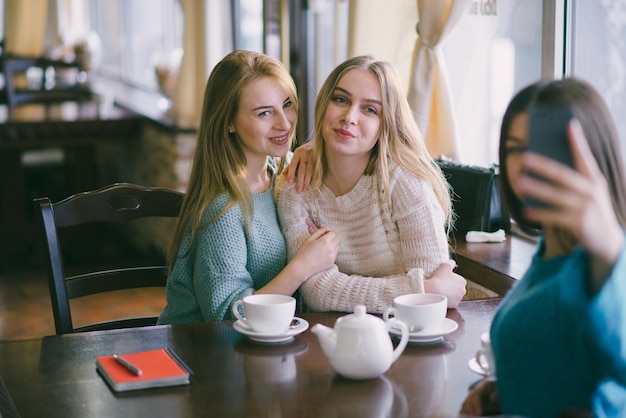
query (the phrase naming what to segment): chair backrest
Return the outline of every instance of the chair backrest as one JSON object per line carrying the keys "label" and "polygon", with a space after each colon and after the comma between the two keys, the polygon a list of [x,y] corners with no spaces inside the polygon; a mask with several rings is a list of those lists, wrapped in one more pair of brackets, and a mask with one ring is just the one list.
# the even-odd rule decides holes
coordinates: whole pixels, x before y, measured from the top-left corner
{"label": "chair backrest", "polygon": [[[71,81],[63,81],[58,75],[63,72],[70,70],[77,74],[81,71],[80,66],[77,62],[68,62],[42,57],[21,56],[3,53],[0,57],[0,70],[4,79],[4,87],[0,99],[8,105],[10,109],[16,106],[34,103],[48,104],[69,101],[82,101],[91,99],[91,91],[85,83],[80,83],[76,77],[70,77]],[[27,73],[33,70],[38,71],[39,76],[35,85],[29,85]]]}
{"label": "chair backrest", "polygon": [[167,270],[165,265],[156,265],[105,270],[66,277],[62,249],[59,238],[59,231],[65,228],[86,224],[108,222],[124,224],[140,218],[153,217],[178,217],[184,194],[171,189],[139,186],[127,183],[117,183],[98,190],[76,194],[57,203],[52,203],[49,198],[39,198],[34,200],[36,216],[39,220],[46,248],[47,273],[56,331],[57,335],[82,331],[123,328],[152,325],[156,324],[157,316],[120,319],[74,328],[69,304],[71,299],[93,294],[118,290],[146,287],[165,286],[167,278]]}

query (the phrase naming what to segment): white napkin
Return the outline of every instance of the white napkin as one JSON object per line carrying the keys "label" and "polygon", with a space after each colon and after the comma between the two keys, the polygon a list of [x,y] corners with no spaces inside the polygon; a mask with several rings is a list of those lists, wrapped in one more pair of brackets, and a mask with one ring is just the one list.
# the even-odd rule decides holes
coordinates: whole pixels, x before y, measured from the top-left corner
{"label": "white napkin", "polygon": [[466,241],[474,243],[485,242],[502,242],[506,240],[506,236],[504,230],[500,229],[494,232],[474,231],[468,231],[466,235]]}

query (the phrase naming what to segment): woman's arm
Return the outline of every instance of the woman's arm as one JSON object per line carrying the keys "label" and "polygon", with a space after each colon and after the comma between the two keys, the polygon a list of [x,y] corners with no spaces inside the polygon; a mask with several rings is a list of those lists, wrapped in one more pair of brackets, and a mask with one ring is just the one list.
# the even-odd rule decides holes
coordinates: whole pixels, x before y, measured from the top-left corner
{"label": "woman's arm", "polygon": [[445,295],[448,300],[448,308],[455,308],[462,299],[466,292],[466,280],[453,271],[456,266],[455,262],[449,259],[449,249],[443,213],[431,187],[424,181],[407,172],[400,167],[395,167],[393,177],[395,183],[392,187],[391,199],[393,211],[393,221],[397,224],[401,239],[402,252],[405,266],[423,268],[425,277],[424,288],[425,292]]}
{"label": "woman's arm", "polygon": [[231,306],[235,301],[253,293],[254,289],[253,277],[247,268],[247,246],[244,226],[241,212],[238,207],[233,207],[214,222],[196,234],[193,269],[193,289],[195,298],[204,320],[213,320],[232,319]]}
{"label": "woman's arm", "polygon": [[433,293],[445,295],[447,299],[449,309],[456,308],[466,293],[466,280],[460,275],[453,271],[457,264],[452,260],[448,260],[440,265],[431,277],[424,282],[424,291],[427,293]]}
{"label": "woman's arm", "polygon": [[[441,229],[439,238],[421,230],[417,243],[413,238],[407,239],[411,234],[408,229],[400,232],[400,241],[412,251],[397,250],[408,256],[404,263],[407,268],[403,273],[381,277],[341,273],[336,265],[331,268],[313,276],[304,283],[301,289],[307,303],[311,309],[322,311],[352,311],[355,304],[365,304],[370,312],[382,312],[389,306],[394,297],[403,294],[420,292],[424,291],[424,270],[431,274],[444,262],[448,260],[448,250],[442,216],[439,214]],[[278,200],[278,207],[281,224],[288,246],[290,258],[310,233],[307,219],[312,217],[306,204],[304,195],[296,193],[292,185],[285,185],[279,189]],[[452,272],[452,267],[448,265],[438,272],[437,277],[442,276],[439,281],[433,282],[441,285],[438,289],[445,289],[451,276],[461,282],[462,294],[464,291],[465,280]],[[422,219],[426,217],[418,209],[418,214],[400,211],[405,217],[405,221],[413,228],[409,218]],[[456,306],[455,298],[451,298],[452,303]],[[383,237],[371,239],[386,239]],[[413,193],[420,193],[419,189]],[[421,262],[427,266],[420,266]],[[430,257],[425,254],[430,252]]]}
{"label": "woman's arm", "polygon": [[[624,304],[624,295],[626,295],[626,251],[623,247],[610,273],[597,293],[589,299],[583,289],[578,292],[584,295],[580,302],[583,309],[587,309],[589,320],[592,342],[598,349],[603,360],[599,367],[622,387],[626,387],[626,304]],[[567,295],[571,295],[571,285],[563,291]],[[610,385],[605,385],[607,390],[610,390]],[[580,274],[586,276],[585,271]]]}
{"label": "woman's arm", "polygon": [[[235,301],[253,293],[274,293],[292,295],[309,276],[329,267],[334,263],[338,245],[335,234],[331,231],[321,230],[309,237],[293,259],[285,266],[281,264],[285,261],[281,256],[267,262],[279,273],[270,279],[263,287],[257,289],[252,275],[248,268],[248,249],[250,243],[245,231],[241,209],[237,206],[232,208],[198,234],[196,240],[197,249],[193,272],[193,286],[197,302],[205,320],[232,319],[231,306]],[[255,242],[254,245],[263,245],[263,242]]]}
{"label": "woman's arm", "polygon": [[588,283],[590,294],[595,294],[602,286],[609,275],[624,245],[623,232],[615,214],[606,180],[600,171],[579,123],[575,119],[568,125],[568,137],[576,170],[547,158],[530,152],[524,157],[523,164],[526,171],[541,177],[547,181],[538,180],[526,175],[521,176],[518,185],[523,196],[532,197],[545,203],[547,207],[525,209],[524,214],[529,220],[539,223],[545,228],[561,228],[572,234],[576,242],[580,243],[591,257],[591,274]]}
{"label": "woman's arm", "polygon": [[328,231],[325,227],[314,231],[311,235],[297,251],[295,255],[282,271],[272,280],[266,285],[255,293],[267,293],[291,295],[296,291],[301,284],[311,276],[319,272],[327,269],[334,265],[335,260],[338,250],[338,241],[336,235],[333,231]]}
{"label": "woman's arm", "polygon": [[[372,283],[376,278],[366,278],[356,275],[346,275],[338,271],[337,265],[333,265],[332,267],[310,277],[303,283],[301,290],[309,308],[319,311],[341,311],[348,312],[353,310],[355,303],[365,303],[370,311],[374,308],[371,303],[366,303],[373,293],[389,292],[391,287],[402,286],[402,293],[409,293],[409,282],[404,275],[398,275],[396,284],[392,283],[391,278],[383,283],[383,279],[378,278],[379,283],[372,286],[367,285],[364,280],[369,279]],[[310,222],[311,216],[305,202],[309,193],[297,193],[294,185],[284,182],[278,189],[277,206],[282,229],[287,243],[289,259],[293,258],[312,232],[317,231],[317,226]],[[388,306],[389,297],[384,297],[384,303],[376,309],[381,312]],[[421,288],[421,271],[415,279]],[[361,294],[366,290],[369,296]],[[386,289],[382,289],[384,284]]]}

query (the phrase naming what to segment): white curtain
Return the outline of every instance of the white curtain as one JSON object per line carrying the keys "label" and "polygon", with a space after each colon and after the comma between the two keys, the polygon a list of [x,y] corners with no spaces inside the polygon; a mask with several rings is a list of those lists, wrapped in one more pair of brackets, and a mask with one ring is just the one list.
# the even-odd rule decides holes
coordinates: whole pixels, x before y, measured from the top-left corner
{"label": "white curtain", "polygon": [[179,0],[183,11],[184,21],[184,52],[178,76],[172,110],[173,116],[177,124],[182,127],[198,127],[200,121],[205,87],[209,73],[216,64],[228,53],[232,50],[231,7],[230,2],[225,2],[221,0]]}
{"label": "white curtain", "polygon": [[4,32],[5,48],[5,52],[20,55],[29,55],[31,56],[42,55],[44,47],[44,34],[46,29],[46,25],[48,9],[48,0],[5,0]]}
{"label": "white curtain", "polygon": [[[415,0],[393,0],[389,1],[381,0],[351,0],[349,4],[350,15],[348,49],[348,56],[353,57],[359,55],[372,54],[378,58],[392,63],[397,69],[401,77],[406,92],[409,84],[411,65],[411,56],[417,37],[415,30],[415,24],[417,17],[417,11],[415,7]],[[336,65],[344,59],[334,64]]]}
{"label": "white curtain", "polygon": [[[49,0],[46,29],[44,37],[44,54],[52,58],[70,60],[74,59],[73,55],[75,51],[75,47],[80,43],[89,42],[90,34],[90,26],[88,8],[86,0]],[[90,53],[97,55],[92,58],[96,59],[99,58],[100,49],[99,38],[95,39],[98,36],[94,33],[92,37],[91,45],[85,45]]]}
{"label": "white curtain", "polygon": [[207,72],[205,62],[205,21],[205,2],[194,0],[180,0],[184,19],[184,33],[183,38],[184,52],[177,79],[172,111],[173,116],[179,126],[196,127],[198,124],[202,106],[203,93]]}
{"label": "white curtain", "polygon": [[460,18],[466,14],[473,0],[417,0],[419,23],[419,34],[414,51],[408,95],[408,99],[414,112],[430,153],[434,157],[445,155],[455,159],[459,159],[457,142],[458,138],[457,130],[451,101],[446,63],[441,48],[441,43],[451,31]]}

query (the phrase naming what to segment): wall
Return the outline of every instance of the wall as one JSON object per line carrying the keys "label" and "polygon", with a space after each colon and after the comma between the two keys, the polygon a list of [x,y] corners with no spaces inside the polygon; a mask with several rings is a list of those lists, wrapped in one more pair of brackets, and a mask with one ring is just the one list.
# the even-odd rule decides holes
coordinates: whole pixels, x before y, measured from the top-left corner
{"label": "wall", "polygon": [[[190,171],[195,145],[195,133],[176,133],[157,124],[146,120],[136,141],[100,146],[97,152],[98,164],[100,168],[100,178],[103,183],[128,182],[148,186],[166,187],[185,191]],[[175,226],[175,219],[145,219],[136,221],[132,226],[133,232],[129,237],[133,245],[140,252],[148,255],[153,254],[160,256],[166,254]]]}

